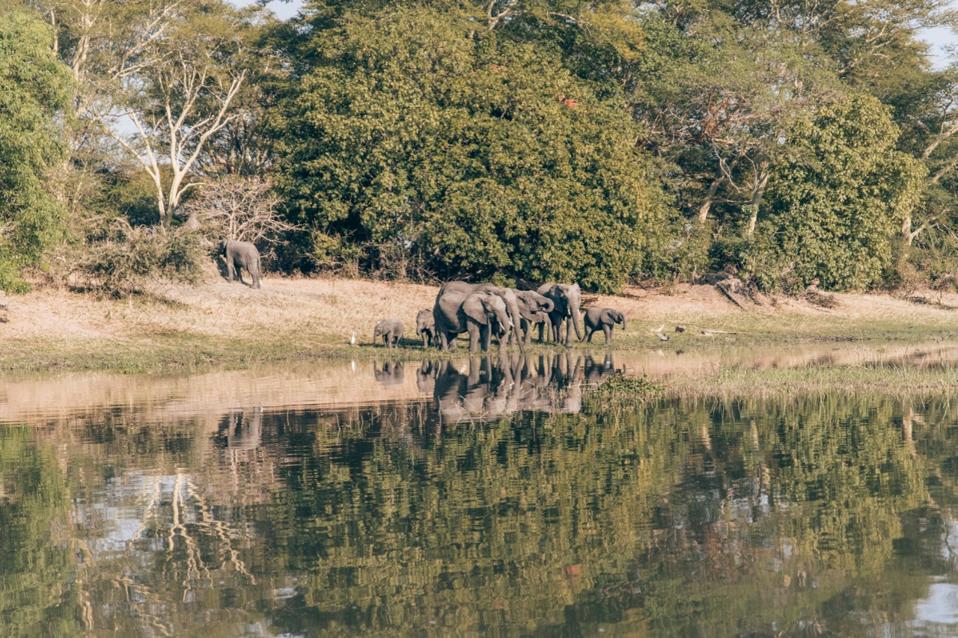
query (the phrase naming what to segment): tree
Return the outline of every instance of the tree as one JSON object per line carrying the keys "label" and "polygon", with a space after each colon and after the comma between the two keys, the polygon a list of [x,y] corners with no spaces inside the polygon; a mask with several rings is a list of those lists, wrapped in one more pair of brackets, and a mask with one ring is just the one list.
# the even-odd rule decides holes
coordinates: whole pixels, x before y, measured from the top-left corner
{"label": "tree", "polygon": [[112,102],[97,115],[117,143],[142,166],[154,183],[157,210],[161,224],[169,228],[186,193],[198,183],[194,178],[200,157],[213,138],[237,118],[230,110],[246,78],[246,70],[237,66],[243,44],[243,22],[238,14],[216,1],[207,6],[192,7],[178,4],[178,11],[163,35],[151,41],[144,56],[149,60],[133,72],[117,78],[119,84]]}
{"label": "tree", "polygon": [[222,178],[211,184],[188,202],[185,207],[189,217],[187,224],[206,228],[217,240],[225,238],[256,243],[263,240],[275,242],[284,234],[297,228],[282,219],[278,209],[281,200],[273,191],[270,181],[259,177],[247,177],[231,176]]}
{"label": "tree", "polygon": [[921,163],[894,148],[899,133],[884,106],[868,95],[857,95],[821,106],[814,115],[802,119],[790,134],[788,155],[774,167],[758,238],[751,248],[751,274],[768,286],[805,286],[818,277],[825,288],[860,289],[878,285],[893,259],[893,240],[898,236],[904,219],[914,210],[921,196],[924,173]]}
{"label": "tree", "polygon": [[59,161],[63,152],[61,121],[68,104],[69,74],[50,48],[51,32],[44,24],[25,12],[0,9],[0,289],[21,288],[23,284],[20,274],[24,267],[37,264],[50,244],[54,242],[62,230],[62,209],[46,187],[45,180],[48,170]]}
{"label": "tree", "polygon": [[599,92],[563,68],[560,60],[535,46],[473,29],[471,21],[458,14],[399,8],[385,10],[372,17],[349,14],[312,36],[316,63],[296,80],[284,110],[279,184],[290,203],[292,219],[315,231],[308,249],[321,261],[329,256],[314,251],[326,245],[360,245],[365,266],[401,275],[429,274],[436,277],[574,279],[593,289],[614,289],[647,266],[649,248],[668,226],[667,210],[647,156],[635,148],[637,134],[620,93]]}

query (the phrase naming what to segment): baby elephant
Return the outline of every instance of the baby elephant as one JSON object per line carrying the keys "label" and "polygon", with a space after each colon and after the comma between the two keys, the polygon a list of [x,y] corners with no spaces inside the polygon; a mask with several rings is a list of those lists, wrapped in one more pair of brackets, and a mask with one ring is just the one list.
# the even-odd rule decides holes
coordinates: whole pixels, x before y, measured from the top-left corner
{"label": "baby elephant", "polygon": [[253,243],[233,240],[225,240],[220,243],[219,253],[224,256],[227,267],[229,281],[233,281],[238,278],[241,283],[243,283],[241,268],[246,270],[252,278],[252,287],[259,290],[261,272],[259,251]]}
{"label": "baby elephant", "polygon": [[423,347],[425,348],[434,343],[436,333],[435,328],[435,321],[434,314],[432,309],[423,309],[418,312],[416,318],[416,334],[421,338]]}
{"label": "baby elephant", "polygon": [[396,319],[384,319],[377,323],[374,329],[373,338],[374,345],[378,340],[382,339],[383,344],[389,349],[398,345],[403,335],[404,329],[402,322]]}
{"label": "baby elephant", "polygon": [[585,325],[587,334],[587,338],[590,343],[593,335],[597,330],[602,330],[605,336],[605,342],[608,343],[612,341],[612,331],[615,324],[621,324],[624,331],[626,326],[625,316],[620,312],[611,308],[589,308],[585,314]]}

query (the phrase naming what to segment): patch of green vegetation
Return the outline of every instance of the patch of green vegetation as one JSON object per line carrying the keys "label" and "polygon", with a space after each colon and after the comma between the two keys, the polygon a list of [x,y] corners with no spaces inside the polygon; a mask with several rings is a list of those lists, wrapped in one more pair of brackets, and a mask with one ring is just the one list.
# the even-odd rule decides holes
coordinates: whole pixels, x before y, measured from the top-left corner
{"label": "patch of green vegetation", "polygon": [[661,395],[665,388],[645,376],[626,376],[622,371],[617,371],[610,376],[591,393],[589,398],[592,403],[599,405],[603,409],[620,405],[645,401]]}

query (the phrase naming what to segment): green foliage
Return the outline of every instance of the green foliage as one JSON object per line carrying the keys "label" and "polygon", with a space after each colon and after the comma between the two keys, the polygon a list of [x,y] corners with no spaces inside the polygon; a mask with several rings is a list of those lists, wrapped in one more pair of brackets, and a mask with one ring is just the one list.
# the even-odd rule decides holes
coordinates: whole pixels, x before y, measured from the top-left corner
{"label": "green foliage", "polygon": [[80,272],[84,275],[89,288],[98,292],[118,296],[123,296],[143,291],[148,282],[160,278],[176,281],[193,282],[199,278],[202,262],[206,255],[198,233],[180,228],[169,230],[159,226],[132,226],[122,218],[118,218],[102,231],[101,236],[91,242],[91,249],[79,265]]}
{"label": "green foliage", "polygon": [[0,289],[22,289],[25,285],[20,276],[23,268],[39,263],[47,247],[62,234],[62,209],[45,184],[49,171],[62,158],[61,133],[58,120],[67,104],[69,77],[67,71],[50,48],[52,33],[40,20],[25,12],[0,9]]}
{"label": "green foliage", "polygon": [[479,279],[499,273],[507,278],[580,280],[589,289],[613,290],[647,267],[650,240],[668,220],[665,203],[647,157],[635,150],[636,131],[621,95],[599,95],[590,84],[566,72],[556,54],[490,34],[480,34],[461,16],[418,9],[389,9],[372,18],[348,15],[314,36],[319,62],[302,78],[302,89],[287,102],[281,186],[289,198],[295,220],[328,235],[363,246],[362,266],[400,276],[424,272],[442,278],[466,276]]}
{"label": "green foliage", "polygon": [[849,98],[822,105],[813,116],[800,120],[785,143],[788,148],[783,160],[776,166],[768,190],[757,235],[746,251],[745,269],[767,289],[803,287],[818,277],[824,287],[838,289],[861,289],[878,285],[893,259],[893,241],[900,233],[903,220],[915,207],[921,195],[923,167],[911,157],[894,149],[898,131],[884,106],[869,96],[859,95]]}

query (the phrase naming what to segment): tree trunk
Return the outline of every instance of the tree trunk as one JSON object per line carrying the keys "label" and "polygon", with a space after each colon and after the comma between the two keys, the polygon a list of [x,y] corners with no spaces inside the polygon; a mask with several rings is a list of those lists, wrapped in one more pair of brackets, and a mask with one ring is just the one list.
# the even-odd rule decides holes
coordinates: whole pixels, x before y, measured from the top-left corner
{"label": "tree trunk", "polygon": [[704,224],[707,220],[710,209],[722,180],[722,177],[716,177],[710,185],[704,200],[697,213],[697,220],[699,224]]}
{"label": "tree trunk", "polygon": [[748,225],[746,231],[746,237],[750,239],[753,237],[757,222],[758,213],[770,175],[767,171],[761,173],[753,191],[751,200],[747,207],[749,214]]}

